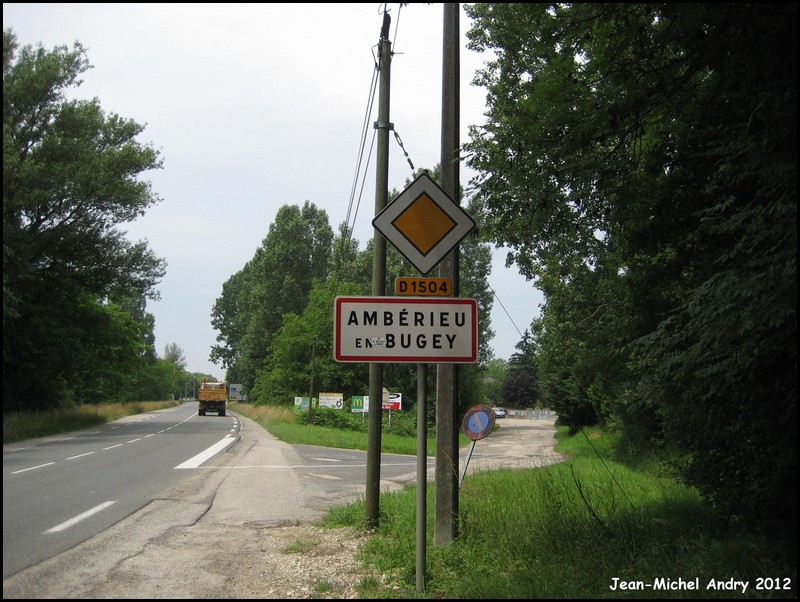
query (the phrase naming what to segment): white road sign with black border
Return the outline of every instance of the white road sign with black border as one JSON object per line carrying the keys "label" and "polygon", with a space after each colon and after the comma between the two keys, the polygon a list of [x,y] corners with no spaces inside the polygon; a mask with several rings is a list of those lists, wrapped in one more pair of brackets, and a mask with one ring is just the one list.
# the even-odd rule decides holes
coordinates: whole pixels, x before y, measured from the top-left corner
{"label": "white road sign with black border", "polygon": [[423,274],[427,274],[437,264],[476,226],[474,220],[440,188],[431,177],[424,173],[419,176],[396,198],[383,209],[373,220],[373,226],[385,236],[398,250],[407,259]]}

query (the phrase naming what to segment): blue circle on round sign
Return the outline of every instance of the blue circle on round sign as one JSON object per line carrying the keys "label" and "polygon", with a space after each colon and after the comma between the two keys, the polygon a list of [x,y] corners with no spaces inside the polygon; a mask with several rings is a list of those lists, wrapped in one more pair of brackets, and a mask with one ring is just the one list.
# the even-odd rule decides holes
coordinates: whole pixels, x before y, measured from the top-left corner
{"label": "blue circle on round sign", "polygon": [[469,409],[464,417],[462,424],[463,430],[468,438],[472,440],[478,440],[483,438],[490,433],[494,426],[495,420],[495,415],[493,410],[488,406],[484,404],[480,404]]}
{"label": "blue circle on round sign", "polygon": [[489,421],[488,416],[483,412],[478,412],[469,417],[469,430],[475,432],[479,432],[485,429]]}

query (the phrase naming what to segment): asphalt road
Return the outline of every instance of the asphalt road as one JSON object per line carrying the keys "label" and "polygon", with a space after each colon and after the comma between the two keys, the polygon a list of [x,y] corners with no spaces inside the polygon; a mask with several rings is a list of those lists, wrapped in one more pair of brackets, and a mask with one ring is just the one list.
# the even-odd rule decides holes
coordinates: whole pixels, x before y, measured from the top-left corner
{"label": "asphalt road", "polygon": [[[248,419],[240,418],[240,439],[172,485],[144,507],[89,540],[3,580],[3,598],[102,598],[147,597],[228,598],[224,584],[230,582],[231,574],[248,557],[257,558],[264,553],[250,544],[255,530],[267,527],[315,523],[330,507],[363,498],[365,491],[365,452],[285,444]],[[513,468],[538,466],[559,461],[559,456],[553,452],[555,428],[552,420],[500,419],[501,428],[475,444],[466,473],[506,466]],[[390,491],[416,481],[416,457],[384,455],[381,464],[381,491]],[[433,458],[428,461],[428,479],[434,479]],[[468,451],[464,448],[461,459],[462,467]]]}
{"label": "asphalt road", "polygon": [[186,404],[170,409],[133,416],[92,429],[3,446],[3,578],[7,577],[70,548],[115,524],[151,502],[159,493],[172,486],[185,476],[185,469],[175,469],[203,451],[221,442],[220,447],[233,444],[238,437],[238,419],[231,417],[200,418],[196,414],[196,404]]}

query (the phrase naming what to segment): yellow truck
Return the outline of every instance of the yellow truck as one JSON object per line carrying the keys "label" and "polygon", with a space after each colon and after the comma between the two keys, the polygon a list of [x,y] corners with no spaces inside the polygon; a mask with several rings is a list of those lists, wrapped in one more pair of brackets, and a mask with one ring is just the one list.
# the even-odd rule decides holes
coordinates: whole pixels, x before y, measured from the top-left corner
{"label": "yellow truck", "polygon": [[227,382],[216,382],[204,381],[200,386],[198,393],[198,399],[199,403],[198,412],[198,416],[205,416],[207,412],[217,412],[219,416],[226,416],[226,407],[228,396],[228,389]]}

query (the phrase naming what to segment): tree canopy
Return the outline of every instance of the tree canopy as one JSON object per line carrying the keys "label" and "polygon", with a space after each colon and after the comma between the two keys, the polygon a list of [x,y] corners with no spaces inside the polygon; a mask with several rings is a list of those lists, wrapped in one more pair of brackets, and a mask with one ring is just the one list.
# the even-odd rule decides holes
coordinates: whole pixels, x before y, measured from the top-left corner
{"label": "tree canopy", "polygon": [[269,354],[269,349],[282,323],[284,314],[301,314],[306,306],[314,282],[326,278],[333,236],[325,211],[306,201],[302,207],[288,204],[281,207],[265,238],[253,257],[246,265],[223,284],[222,296],[216,300],[212,310],[212,324],[219,333],[217,339],[219,343],[211,349],[211,360],[222,360],[223,366],[229,368],[228,380],[242,383],[246,390],[250,391]]}
{"label": "tree canopy", "polygon": [[475,81],[487,89],[487,123],[472,128],[466,149],[470,166],[479,173],[474,185],[485,211],[484,235],[512,249],[510,259],[543,290],[547,302],[534,326],[543,396],[560,404],[559,413],[577,426],[598,421],[622,425],[630,445],[650,444],[679,451],[679,471],[724,511],[759,524],[796,520],[796,116],[797,4],[493,4],[469,4],[471,48],[495,52]]}
{"label": "tree canopy", "polygon": [[3,114],[4,120],[3,267],[4,410],[43,407],[72,402],[124,397],[147,364],[156,360],[152,347],[152,322],[141,310],[145,298],[156,298],[155,286],[165,272],[165,263],[142,242],[130,242],[118,226],[136,218],[159,199],[139,174],[162,167],[159,152],[137,140],[144,127],[131,120],[102,110],[98,99],[73,100],[67,92],[81,83],[80,76],[91,67],[80,43],[48,49],[19,45],[11,28],[3,32]]}
{"label": "tree canopy", "polygon": [[[252,403],[291,403],[295,396],[308,394],[313,374],[316,385],[324,390],[342,391],[346,397],[365,394],[368,389],[368,372],[365,364],[337,364],[333,359],[333,302],[337,295],[368,295],[371,289],[373,248],[371,239],[362,250],[345,225],[340,226],[338,236],[334,238],[325,213],[307,200],[303,206],[284,205],[278,212],[262,245],[242,269],[226,281],[212,311],[212,325],[219,331],[218,344],[212,348],[211,358],[222,360],[227,368],[227,380],[242,383]],[[461,242],[462,260],[460,264],[461,295],[478,299],[479,309],[479,366],[464,366],[459,384],[468,403],[474,403],[482,388],[481,367],[492,358],[490,340],[492,336],[490,314],[493,301],[487,281],[491,270],[491,256],[488,245],[474,236]],[[387,364],[384,368],[385,385],[413,400],[416,389],[416,369],[414,364]],[[386,291],[392,291],[396,277],[417,275],[416,269],[391,246],[387,248],[386,273]],[[430,371],[429,391],[435,391],[435,373]],[[389,195],[393,200],[400,193],[394,189]],[[438,168],[433,170],[432,177],[438,177]],[[470,204],[468,211],[477,210]]]}

